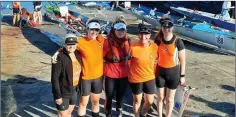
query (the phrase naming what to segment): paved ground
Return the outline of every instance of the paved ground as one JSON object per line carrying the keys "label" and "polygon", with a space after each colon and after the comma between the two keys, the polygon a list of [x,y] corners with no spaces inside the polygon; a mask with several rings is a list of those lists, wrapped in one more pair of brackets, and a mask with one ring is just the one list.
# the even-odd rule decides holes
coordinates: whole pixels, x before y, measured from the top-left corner
{"label": "paved ground", "polygon": [[[1,94],[2,117],[4,117],[5,112],[13,112],[9,117],[19,116],[20,117],[36,117],[40,116],[47,117],[54,117],[57,113],[52,98],[50,79],[51,65],[50,57],[59,47],[46,36],[40,32],[40,30],[52,33],[62,38],[64,33],[62,29],[58,29],[57,25],[44,25],[38,28],[41,30],[30,28],[26,29],[20,29],[16,27],[12,27],[9,23],[3,23],[1,26],[1,79],[2,87],[1,85],[2,96]],[[187,55],[187,63],[186,76],[188,85],[196,87],[191,96],[184,115],[200,115],[209,117],[231,116],[235,115],[234,107],[235,105],[235,60],[235,56],[221,54],[209,49],[202,48],[201,46],[185,42]],[[127,91],[124,102],[125,104],[126,116],[132,116],[131,112],[132,110],[132,98],[131,93]],[[136,22],[135,18],[130,18],[129,23],[129,35],[135,38],[137,33],[136,28],[137,24],[133,24]],[[104,92],[101,101],[101,116],[104,116],[104,111],[103,107],[104,101]],[[150,115],[157,116],[154,110]],[[90,117],[90,105],[87,111]],[[112,13],[113,16],[109,15],[110,17],[114,17],[117,13]],[[73,114],[76,115],[77,106]]]}

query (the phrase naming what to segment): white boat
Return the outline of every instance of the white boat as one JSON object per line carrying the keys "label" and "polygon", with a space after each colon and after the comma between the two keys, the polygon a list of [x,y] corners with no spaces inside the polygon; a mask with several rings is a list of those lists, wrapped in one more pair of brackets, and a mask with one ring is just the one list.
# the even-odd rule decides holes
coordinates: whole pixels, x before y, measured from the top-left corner
{"label": "white boat", "polygon": [[[177,24],[177,22],[174,24],[175,28],[174,27],[174,32],[185,37],[188,37],[187,41],[188,40],[192,42],[192,40],[194,40],[202,42],[218,47],[218,48],[227,52],[235,54],[235,33],[230,32],[212,28],[211,25],[203,23],[201,23],[195,24],[188,21],[184,21],[183,24]],[[119,7],[125,12],[131,14],[144,21],[154,26],[158,26],[158,28],[160,27],[159,20],[162,17],[158,16],[156,18],[152,18],[146,15],[143,15],[137,11],[133,11],[123,8]]]}
{"label": "white boat", "polygon": [[200,11],[189,9],[182,7],[169,7],[173,10],[180,13],[190,17],[192,18],[196,18],[200,20],[205,21],[219,27],[224,28],[231,31],[235,32],[235,19],[229,18],[225,19],[220,15],[210,13],[206,12]]}

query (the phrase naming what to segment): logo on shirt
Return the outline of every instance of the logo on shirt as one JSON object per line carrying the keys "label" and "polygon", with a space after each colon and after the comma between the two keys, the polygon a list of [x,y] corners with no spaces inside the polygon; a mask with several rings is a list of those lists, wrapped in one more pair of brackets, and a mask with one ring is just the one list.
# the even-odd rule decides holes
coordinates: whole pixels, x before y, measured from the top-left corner
{"label": "logo on shirt", "polygon": [[150,53],[149,58],[152,59],[153,57],[152,53],[151,55]]}

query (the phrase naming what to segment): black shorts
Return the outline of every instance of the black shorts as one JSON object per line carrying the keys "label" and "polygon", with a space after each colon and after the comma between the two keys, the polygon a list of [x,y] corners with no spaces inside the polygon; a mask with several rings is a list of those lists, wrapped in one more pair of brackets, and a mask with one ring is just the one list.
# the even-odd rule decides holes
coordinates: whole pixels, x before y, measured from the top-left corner
{"label": "black shorts", "polygon": [[84,80],[82,79],[80,83],[81,83],[79,87],[81,96],[87,96],[91,93],[98,94],[102,93],[103,85],[103,79],[104,79],[102,75],[101,77],[91,80]]}
{"label": "black shorts", "polygon": [[73,87],[73,94],[71,98],[62,98],[63,102],[61,105],[56,104],[56,108],[60,111],[63,111],[68,109],[69,107],[69,105],[75,105],[75,104],[77,100],[78,92],[77,91],[77,87]]}
{"label": "black shorts", "polygon": [[180,82],[180,68],[178,64],[176,67],[170,68],[165,68],[158,66],[159,68],[159,76],[156,77],[156,84],[157,88],[161,88],[166,87],[170,89],[176,89],[178,86]]}
{"label": "black shorts", "polygon": [[130,86],[133,94],[136,95],[137,95],[143,92],[147,94],[154,94],[155,92],[155,79],[147,81],[146,82],[138,83],[130,83]]}
{"label": "black shorts", "polygon": [[13,8],[13,15],[15,13],[19,13],[20,11],[20,9],[18,8]]}

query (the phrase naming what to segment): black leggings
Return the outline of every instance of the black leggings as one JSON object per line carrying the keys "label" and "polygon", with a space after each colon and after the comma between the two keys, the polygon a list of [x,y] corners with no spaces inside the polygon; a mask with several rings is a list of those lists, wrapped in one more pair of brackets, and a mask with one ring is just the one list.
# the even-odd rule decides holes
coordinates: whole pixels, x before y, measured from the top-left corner
{"label": "black leggings", "polygon": [[106,110],[111,111],[112,105],[112,99],[116,93],[116,109],[121,108],[122,108],[123,104],[123,97],[126,91],[126,90],[128,83],[128,77],[122,78],[112,78],[105,76],[105,91],[107,99],[106,106],[105,105],[106,109]]}

